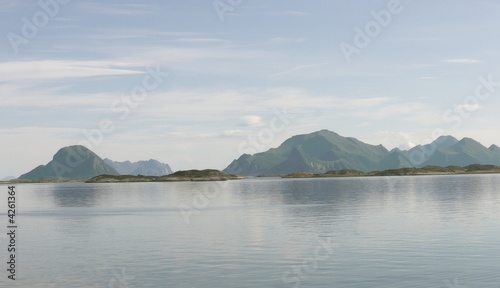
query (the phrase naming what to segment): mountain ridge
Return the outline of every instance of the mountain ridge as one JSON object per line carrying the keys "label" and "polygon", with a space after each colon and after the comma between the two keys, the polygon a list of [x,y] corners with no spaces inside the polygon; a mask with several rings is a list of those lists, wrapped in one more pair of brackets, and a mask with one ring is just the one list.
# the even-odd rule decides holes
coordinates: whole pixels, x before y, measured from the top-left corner
{"label": "mountain ridge", "polygon": [[441,136],[429,144],[415,146],[408,150],[403,150],[396,148],[389,151],[382,145],[374,145],[365,143],[353,137],[345,137],[331,131],[324,129],[311,133],[292,136],[277,147],[252,155],[244,154],[230,163],[223,171],[230,174],[253,175],[288,174],[296,172],[319,173],[324,173],[329,170],[353,169],[366,172],[415,167],[422,167],[431,165],[444,167],[452,165],[463,166],[474,164],[483,164],[500,165],[500,148],[494,144],[487,148],[472,138],[464,138],[459,140],[452,136]]}
{"label": "mountain ridge", "polygon": [[20,176],[18,179],[23,180],[53,180],[76,179],[86,179],[91,178],[100,174],[105,174],[118,175],[118,172],[107,164],[96,154],[84,146],[78,145],[74,145],[61,148],[54,155],[51,161],[45,165],[40,165],[28,172]]}
{"label": "mountain ridge", "polygon": [[173,173],[171,168],[168,164],[159,162],[159,161],[153,159],[147,160],[141,160],[136,162],[126,161],[120,162],[105,158],[104,161],[105,162],[116,170],[122,175],[133,175],[156,176],[161,176],[171,174]]}
{"label": "mountain ridge", "polygon": [[164,176],[172,173],[170,166],[153,159],[145,161],[132,162],[128,161],[120,162],[116,162],[109,159],[103,159],[89,149],[84,146],[78,145],[74,145],[61,148],[55,153],[51,161],[47,164],[38,166],[17,178],[20,180],[86,180],[101,175],[125,175]]}

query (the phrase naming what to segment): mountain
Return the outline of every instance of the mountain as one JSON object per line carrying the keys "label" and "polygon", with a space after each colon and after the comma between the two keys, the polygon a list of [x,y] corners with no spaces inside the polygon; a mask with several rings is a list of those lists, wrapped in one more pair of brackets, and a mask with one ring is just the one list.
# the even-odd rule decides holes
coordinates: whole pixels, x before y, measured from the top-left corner
{"label": "mountain", "polygon": [[381,170],[396,169],[404,168],[413,167],[412,163],[410,161],[405,155],[403,151],[397,150],[392,150],[389,155],[380,161],[377,170]]}
{"label": "mountain", "polygon": [[389,151],[381,145],[372,145],[364,143],[354,138],[341,136],[336,133],[326,130],[322,130],[310,134],[293,136],[278,147],[264,152],[252,155],[244,154],[238,159],[233,161],[223,172],[233,174],[254,175],[269,174],[286,174],[300,171],[313,173],[331,170],[348,169],[354,169],[362,171],[366,171],[377,170],[381,161],[390,155]]}
{"label": "mountain", "polygon": [[473,139],[469,138],[464,138],[451,146],[437,149],[423,165],[430,165],[447,166],[451,165],[460,166],[465,166],[473,164],[491,164],[496,165],[500,164],[500,149],[495,149],[492,145],[493,149],[489,149]]}
{"label": "mountain", "polygon": [[487,148],[471,138],[465,138],[460,141],[451,136],[442,136],[429,144],[416,146],[409,150],[401,150],[396,148],[390,151],[381,145],[372,145],[364,143],[354,138],[341,136],[336,133],[326,130],[321,130],[314,133],[294,136],[282,143],[279,147],[263,152],[252,155],[244,154],[230,164],[224,171],[231,174],[252,175],[279,174],[288,174],[296,172],[323,173],[330,170],[353,169],[366,172],[370,171],[416,167],[423,167],[428,165],[441,166],[445,167],[450,165],[463,166],[474,164],[485,164],[500,165],[500,147],[493,145]]}
{"label": "mountain", "polygon": [[145,161],[132,162],[128,161],[120,162],[113,161],[107,158],[103,161],[112,167],[119,173],[123,175],[133,175],[156,176],[161,176],[165,175],[172,174],[172,170],[168,164],[162,163],[156,160],[152,159]]}
{"label": "mountain", "polygon": [[119,175],[119,173],[113,168],[107,164],[97,155],[86,147],[78,145],[61,148],[54,156],[48,164],[39,166],[27,173],[20,176],[18,179],[41,180],[55,180],[78,179],[88,179],[101,174]]}
{"label": "mountain", "polygon": [[492,145],[487,149],[491,151],[491,152],[498,153],[500,154],[500,147],[499,147],[495,145]]}
{"label": "mountain", "polygon": [[17,177],[13,176],[9,176],[5,177],[1,179],[0,180],[1,181],[9,181],[15,179],[17,179]]}
{"label": "mountain", "polygon": [[459,142],[457,139],[451,136],[440,136],[430,144],[422,145],[418,145],[414,147],[407,151],[402,151],[403,155],[414,165],[411,166],[419,166],[430,159],[431,156],[439,149],[445,149],[454,145]]}

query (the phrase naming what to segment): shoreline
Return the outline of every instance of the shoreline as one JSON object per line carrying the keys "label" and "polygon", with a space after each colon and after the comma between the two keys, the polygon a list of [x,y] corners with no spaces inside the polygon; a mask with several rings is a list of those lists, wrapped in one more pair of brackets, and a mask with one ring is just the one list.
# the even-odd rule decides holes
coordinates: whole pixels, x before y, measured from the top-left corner
{"label": "shoreline", "polygon": [[480,172],[473,172],[451,173],[440,173],[436,172],[424,173],[404,174],[396,175],[377,175],[372,173],[347,175],[332,175],[314,174],[306,176],[283,175],[281,176],[260,176],[257,178],[277,178],[275,177],[286,179],[312,178],[338,178],[361,177],[387,177],[410,176],[436,176],[459,175],[477,175],[496,174],[500,174],[500,171],[484,171]]}
{"label": "shoreline", "polygon": [[82,183],[86,181],[85,179],[47,179],[41,180],[15,179],[11,179],[13,180],[5,181],[0,181],[0,185],[5,184],[34,184],[55,183],[75,183],[80,182]]}
{"label": "shoreline", "polygon": [[281,176],[281,178],[318,178],[341,177],[360,177],[395,176],[420,176],[443,175],[462,175],[485,174],[500,174],[500,166],[474,164],[462,167],[458,166],[449,166],[445,167],[435,166],[427,166],[419,168],[407,168],[391,169],[380,171],[375,171],[365,172],[351,169],[331,170],[324,173],[319,173],[297,172]]}
{"label": "shoreline", "polygon": [[458,175],[477,175],[500,174],[500,171],[480,171],[478,172],[446,173],[418,173],[412,174],[390,175],[377,175],[372,173],[347,175],[333,175],[315,174],[299,176],[291,175],[273,175],[253,177],[245,177],[241,176],[237,178],[226,179],[220,178],[181,178],[175,178],[164,180],[142,180],[138,179],[116,180],[108,179],[110,180],[92,181],[79,179],[63,180],[20,180],[0,181],[0,185],[29,184],[38,184],[61,183],[85,183],[89,184],[104,183],[150,183],[173,182],[206,182],[223,181],[249,179],[270,178],[295,179],[331,178],[371,177],[387,177],[410,176],[435,176]]}
{"label": "shoreline", "polygon": [[160,176],[128,175],[99,175],[85,181],[85,183],[117,183],[140,182],[177,182],[200,181],[222,181],[243,179],[244,177],[238,175],[228,174],[222,171],[214,169],[207,169],[203,170],[194,170],[178,171],[172,174]]}
{"label": "shoreline", "polygon": [[99,175],[89,179],[47,179],[39,180],[17,179],[6,181],[0,181],[2,185],[23,184],[65,183],[121,183],[162,182],[206,182],[217,181],[238,180],[252,178],[279,178],[286,179],[309,178],[329,178],[352,177],[372,177],[395,176],[428,176],[453,175],[500,174],[500,166],[474,164],[463,167],[457,166],[449,166],[445,167],[435,166],[427,166],[419,168],[404,168],[365,172],[351,169],[331,170],[324,173],[296,172],[288,174],[274,174],[245,176],[230,174],[214,169],[196,170],[178,171],[172,174],[160,176],[128,175]]}

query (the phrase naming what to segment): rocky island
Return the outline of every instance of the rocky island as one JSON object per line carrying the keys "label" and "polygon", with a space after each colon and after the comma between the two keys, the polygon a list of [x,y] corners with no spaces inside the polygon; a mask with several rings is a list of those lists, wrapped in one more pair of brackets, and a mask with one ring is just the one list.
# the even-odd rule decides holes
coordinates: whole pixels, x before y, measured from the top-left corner
{"label": "rocky island", "polygon": [[87,183],[107,183],[130,182],[162,182],[185,181],[221,181],[243,179],[244,177],[232,174],[228,174],[224,172],[214,169],[206,169],[202,170],[194,170],[178,171],[172,174],[160,176],[126,175],[98,175],[84,182]]}
{"label": "rocky island", "polygon": [[463,167],[457,166],[438,167],[440,166],[427,166],[419,168],[408,168],[390,169],[382,171],[377,171],[365,172],[352,169],[331,170],[324,173],[318,173],[298,172],[292,173],[282,176],[282,178],[306,178],[329,177],[342,177],[365,176],[399,176],[422,175],[444,175],[467,174],[477,174],[500,173],[500,166],[474,164]]}

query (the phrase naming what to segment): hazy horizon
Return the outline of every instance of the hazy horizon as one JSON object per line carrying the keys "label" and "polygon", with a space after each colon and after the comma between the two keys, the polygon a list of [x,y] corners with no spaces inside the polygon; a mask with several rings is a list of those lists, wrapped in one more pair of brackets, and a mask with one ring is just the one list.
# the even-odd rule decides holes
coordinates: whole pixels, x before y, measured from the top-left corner
{"label": "hazy horizon", "polygon": [[500,83],[500,40],[495,36],[500,27],[500,3],[489,1],[335,1],[208,1],[204,3],[147,1],[94,2],[90,1],[44,0],[37,2],[23,0],[14,2],[0,1],[0,12],[2,19],[0,49],[0,132],[3,137],[0,146],[0,178],[20,175],[50,161],[59,148],[82,143],[98,155],[115,161],[156,159],[171,166],[173,170],[208,168],[222,169],[246,151],[261,152],[277,146],[291,136],[326,129],[373,145],[383,144],[388,150],[429,143],[440,135],[473,138],[485,146],[500,145],[500,135],[497,130]]}

